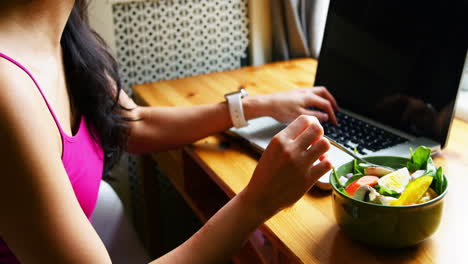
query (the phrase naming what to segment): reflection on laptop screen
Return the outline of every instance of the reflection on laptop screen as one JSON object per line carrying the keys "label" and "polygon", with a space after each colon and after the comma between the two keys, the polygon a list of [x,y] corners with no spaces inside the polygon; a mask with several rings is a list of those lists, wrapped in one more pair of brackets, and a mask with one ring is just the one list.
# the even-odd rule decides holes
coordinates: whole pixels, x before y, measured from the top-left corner
{"label": "reflection on laptop screen", "polygon": [[315,85],[325,85],[337,99],[341,107],[404,131],[415,136],[424,136],[432,139],[444,146],[453,111],[456,96],[466,54],[468,37],[466,19],[467,1],[461,0],[415,0],[411,1],[405,0],[382,1],[370,0],[331,0]]}

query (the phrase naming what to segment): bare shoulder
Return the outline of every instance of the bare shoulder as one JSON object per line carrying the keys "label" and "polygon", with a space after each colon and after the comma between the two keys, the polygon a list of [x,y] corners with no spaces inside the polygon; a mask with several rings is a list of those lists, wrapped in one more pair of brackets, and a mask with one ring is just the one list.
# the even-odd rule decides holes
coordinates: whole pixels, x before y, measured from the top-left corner
{"label": "bare shoulder", "polygon": [[31,82],[32,86],[34,84],[31,79],[26,72],[22,69],[18,65],[4,57],[0,57],[0,83],[4,84],[6,82],[12,82],[16,83],[20,82],[24,83],[27,82]]}
{"label": "bare shoulder", "polygon": [[[35,100],[34,91],[35,85],[33,81],[26,72],[13,63],[4,58],[0,58],[0,110],[8,110],[4,108],[9,108],[9,110],[16,110],[28,108],[34,109],[34,104],[30,104]],[[10,112],[6,112],[6,114],[11,114]]]}
{"label": "bare shoulder", "polygon": [[47,132],[50,137],[45,138],[53,141],[57,141],[59,135],[53,122],[53,119],[32,78],[22,69],[13,63],[4,58],[0,58],[0,112],[2,113],[3,123],[8,125],[9,130],[15,128],[18,134],[22,129]]}

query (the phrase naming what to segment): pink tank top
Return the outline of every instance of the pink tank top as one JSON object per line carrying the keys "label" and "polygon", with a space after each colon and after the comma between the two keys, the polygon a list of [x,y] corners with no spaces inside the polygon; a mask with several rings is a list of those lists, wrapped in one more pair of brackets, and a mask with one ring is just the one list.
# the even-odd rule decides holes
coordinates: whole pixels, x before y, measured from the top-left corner
{"label": "pink tank top", "polygon": [[[42,96],[54,120],[61,135],[62,143],[62,163],[67,173],[78,201],[82,209],[89,220],[95,208],[100,184],[102,176],[104,163],[104,155],[102,147],[91,138],[90,129],[86,124],[85,117],[81,117],[78,130],[74,136],[68,136],[63,130],[57,118],[38,84],[30,72],[22,65],[4,54],[0,53],[0,57],[9,61],[21,68],[32,79]],[[19,263],[3,240],[0,237],[0,263]]]}

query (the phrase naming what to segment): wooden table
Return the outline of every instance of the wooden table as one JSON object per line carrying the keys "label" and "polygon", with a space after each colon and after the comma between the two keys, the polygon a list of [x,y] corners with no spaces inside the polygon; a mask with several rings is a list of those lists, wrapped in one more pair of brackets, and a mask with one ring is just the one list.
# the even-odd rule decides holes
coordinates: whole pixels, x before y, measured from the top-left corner
{"label": "wooden table", "polygon": [[[467,214],[468,190],[468,123],[455,119],[450,134],[448,145],[435,159],[436,164],[442,166],[449,179],[449,192],[447,196],[442,223],[437,233],[419,245],[408,249],[392,250],[373,249],[354,242],[347,238],[335,222],[329,193],[313,190],[296,203],[292,208],[282,211],[264,224],[260,229],[272,244],[272,252],[264,253],[269,249],[257,245],[258,241],[246,246],[236,259],[243,263],[259,263],[266,262],[264,255],[271,256],[279,263],[468,263],[464,253],[468,251],[468,218]],[[231,197],[240,192],[247,184],[258,161],[258,156],[247,148],[221,135],[214,135],[201,140],[180,150],[152,154],[154,158],[198,216],[205,221]],[[246,88],[251,95],[281,91],[299,87],[313,85],[317,61],[310,59],[301,59],[255,67],[248,67],[235,70],[134,86],[137,97],[141,103],[153,106],[184,106],[211,103],[223,101],[225,93],[237,90],[241,87]]]}

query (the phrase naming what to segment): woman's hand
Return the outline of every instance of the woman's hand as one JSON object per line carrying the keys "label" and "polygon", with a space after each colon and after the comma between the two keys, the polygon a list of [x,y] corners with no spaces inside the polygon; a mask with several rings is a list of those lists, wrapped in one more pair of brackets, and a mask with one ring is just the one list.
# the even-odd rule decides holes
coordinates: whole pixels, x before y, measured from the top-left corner
{"label": "woman's hand", "polygon": [[[300,115],[309,115],[317,117],[321,121],[329,121],[333,124],[337,124],[335,113],[338,109],[337,102],[330,92],[324,87],[315,87],[311,88],[303,88],[282,92],[262,95],[251,98],[258,101],[261,109],[261,114],[263,115],[272,117],[281,122],[286,123],[290,123]],[[323,111],[311,110],[310,107],[314,107]]]}
{"label": "woman's hand", "polygon": [[[280,132],[274,137],[262,156],[255,170],[251,180],[244,191],[244,195],[257,210],[261,214],[268,218],[280,210],[293,204],[304,195],[323,174],[330,170],[332,166],[330,162],[325,158],[324,153],[329,150],[330,144],[327,139],[323,138],[323,130],[317,118],[311,116],[301,115],[285,129]],[[318,160],[317,164],[313,164]]]}

